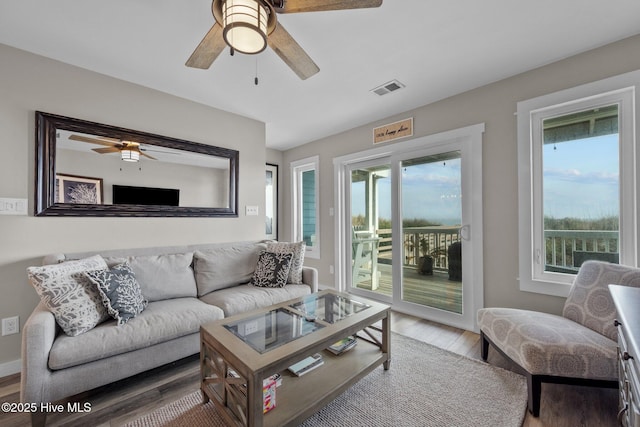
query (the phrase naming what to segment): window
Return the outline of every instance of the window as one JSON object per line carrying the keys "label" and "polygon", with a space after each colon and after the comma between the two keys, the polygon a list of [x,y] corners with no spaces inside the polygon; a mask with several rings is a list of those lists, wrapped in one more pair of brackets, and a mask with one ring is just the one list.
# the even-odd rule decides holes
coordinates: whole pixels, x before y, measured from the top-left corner
{"label": "window", "polygon": [[294,241],[299,241],[304,240],[307,248],[306,255],[311,258],[320,258],[320,251],[318,209],[319,204],[318,199],[318,183],[319,158],[317,156],[305,159],[291,163],[292,191],[292,205],[293,231],[292,233]]}
{"label": "window", "polygon": [[586,260],[594,259],[636,266],[637,262],[637,232],[635,223],[637,191],[635,184],[635,85],[640,82],[640,73],[635,72],[518,103],[519,211],[519,276],[521,290],[561,296],[566,296],[580,265]]}

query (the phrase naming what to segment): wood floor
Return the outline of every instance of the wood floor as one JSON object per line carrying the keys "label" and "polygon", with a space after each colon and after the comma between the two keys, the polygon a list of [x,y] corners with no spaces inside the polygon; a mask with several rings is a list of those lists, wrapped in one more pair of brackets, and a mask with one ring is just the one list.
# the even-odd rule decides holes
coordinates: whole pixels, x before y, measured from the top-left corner
{"label": "wood floor", "polygon": [[[423,275],[418,273],[415,267],[403,267],[403,300],[409,302],[444,310],[460,314],[462,313],[462,282],[449,280],[447,271],[435,271],[430,275]],[[391,265],[379,263],[378,268],[379,275],[378,282],[378,287],[374,292],[391,297],[392,295],[393,282]],[[357,287],[371,290],[371,281],[370,277],[358,283]]]}
{"label": "wood floor", "polygon": [[[97,426],[101,427],[118,426],[137,418],[198,389],[199,362],[196,355],[176,363],[76,396],[69,401],[91,403],[91,412],[83,414],[55,414],[47,416],[47,426]],[[527,414],[523,427],[577,427],[581,426],[608,427],[616,426],[617,390],[549,384],[543,384],[540,417],[534,418]],[[392,316],[392,331],[399,333],[475,359],[480,359],[479,335],[473,333],[442,325],[394,312]],[[0,402],[19,402],[19,374],[0,379]],[[29,426],[29,416],[24,414],[8,414],[0,412],[0,427]],[[490,348],[489,363],[509,369],[508,362]]]}

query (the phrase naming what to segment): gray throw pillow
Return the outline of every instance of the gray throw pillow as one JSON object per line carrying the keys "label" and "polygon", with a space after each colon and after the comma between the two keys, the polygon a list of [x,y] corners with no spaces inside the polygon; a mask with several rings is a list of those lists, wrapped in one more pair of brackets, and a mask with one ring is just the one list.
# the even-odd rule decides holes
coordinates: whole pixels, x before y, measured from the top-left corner
{"label": "gray throw pillow", "polygon": [[103,304],[98,290],[83,273],[89,271],[107,269],[107,264],[99,254],[85,259],[69,261],[58,264],[30,267],[26,268],[28,277],[44,304],[53,314],[58,324],[68,336],[76,336],[93,328],[98,324],[108,319],[109,315]]}
{"label": "gray throw pillow", "polygon": [[294,256],[290,253],[276,253],[263,251],[259,256],[257,265],[253,276],[250,283],[255,286],[262,287],[285,287],[291,266],[291,261]]}
{"label": "gray throw pillow", "polygon": [[107,270],[96,270],[83,273],[97,286],[102,298],[103,303],[107,309],[108,313],[116,320],[118,325],[122,325],[142,312],[148,303],[143,296],[139,285],[131,268],[127,262],[115,266]]}
{"label": "gray throw pillow", "polygon": [[298,284],[302,284],[302,274],[306,245],[304,241],[299,242],[271,242],[267,243],[267,251],[275,253],[290,253],[293,255],[288,279],[287,283]]}

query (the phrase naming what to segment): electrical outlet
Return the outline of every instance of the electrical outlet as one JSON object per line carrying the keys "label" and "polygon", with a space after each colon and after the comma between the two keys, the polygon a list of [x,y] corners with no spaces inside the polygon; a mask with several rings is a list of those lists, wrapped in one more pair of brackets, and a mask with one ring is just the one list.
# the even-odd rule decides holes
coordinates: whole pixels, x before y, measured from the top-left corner
{"label": "electrical outlet", "polygon": [[7,318],[2,319],[2,336],[10,335],[19,333],[19,319],[18,315],[13,317]]}

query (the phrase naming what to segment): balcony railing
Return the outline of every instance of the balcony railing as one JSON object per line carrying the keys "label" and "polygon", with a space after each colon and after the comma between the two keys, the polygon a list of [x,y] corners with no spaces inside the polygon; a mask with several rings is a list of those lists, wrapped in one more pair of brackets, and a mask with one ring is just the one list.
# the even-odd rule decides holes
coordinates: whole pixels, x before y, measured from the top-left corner
{"label": "balcony railing", "polygon": [[585,230],[586,231],[574,230],[545,230],[544,234],[545,246],[545,270],[550,271],[570,272],[576,271],[582,262],[586,259],[597,259],[618,262],[619,244],[619,232],[615,231]]}
{"label": "balcony railing", "polygon": [[[575,272],[584,259],[600,259],[614,262],[618,262],[619,245],[619,231],[545,230],[544,235],[545,243],[546,271]],[[416,266],[421,255],[420,241],[425,238],[427,253],[434,258],[434,269],[441,270],[448,270],[447,250],[451,243],[460,241],[459,226],[428,226],[404,228],[403,241],[404,266]],[[392,245],[392,234],[391,229],[379,229],[376,234],[380,240],[378,262],[385,263],[391,263]]]}
{"label": "balcony railing", "polygon": [[[403,262],[404,266],[417,266],[419,258],[423,253],[421,250],[420,242],[424,240],[423,246],[426,251],[426,254],[432,256],[434,260],[433,268],[437,270],[448,270],[448,264],[447,249],[451,244],[460,240],[459,233],[460,226],[428,226],[424,227],[409,227],[404,229],[403,236],[403,249],[404,258]],[[390,263],[392,254],[392,234],[391,229],[381,229],[376,232],[380,240],[378,261],[384,263]]]}

